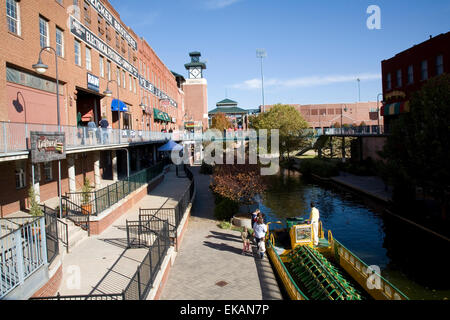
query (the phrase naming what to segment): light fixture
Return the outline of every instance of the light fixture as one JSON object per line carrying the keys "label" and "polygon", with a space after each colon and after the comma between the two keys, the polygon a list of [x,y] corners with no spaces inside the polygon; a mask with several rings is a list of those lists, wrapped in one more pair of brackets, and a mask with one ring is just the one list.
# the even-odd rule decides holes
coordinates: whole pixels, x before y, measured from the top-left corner
{"label": "light fixture", "polygon": [[48,68],[48,66],[42,63],[41,59],[39,57],[39,60],[37,64],[32,65],[32,67],[36,72],[40,74],[44,74]]}
{"label": "light fixture", "polygon": [[105,96],[110,97],[112,96],[112,91],[108,90],[110,89],[108,87],[103,93]]}

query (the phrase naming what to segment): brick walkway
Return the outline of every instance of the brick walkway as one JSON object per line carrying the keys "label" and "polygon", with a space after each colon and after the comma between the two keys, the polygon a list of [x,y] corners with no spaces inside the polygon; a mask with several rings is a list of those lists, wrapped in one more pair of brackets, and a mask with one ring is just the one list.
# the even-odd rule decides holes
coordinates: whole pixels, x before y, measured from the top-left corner
{"label": "brick walkway", "polygon": [[220,229],[213,217],[214,199],[208,187],[211,177],[199,174],[199,167],[192,167],[196,185],[196,197],[186,233],[173,266],[169,274],[169,278],[161,296],[161,300],[278,300],[282,298],[278,285],[267,257],[261,260],[250,255],[242,255],[242,244],[239,232]]}
{"label": "brick walkway", "polygon": [[[127,284],[148,251],[148,249],[127,249],[126,220],[132,221],[138,219],[139,208],[157,208],[162,207],[173,208],[186,190],[190,181],[186,178],[177,178],[173,166],[170,172],[166,174],[162,182],[131,209],[118,219],[100,235],[92,236],[84,240],[65,256],[63,262],[63,277],[59,291],[61,295],[78,295],[108,293],[121,293]],[[76,270],[80,270],[80,285],[74,288],[72,285],[76,279]]]}

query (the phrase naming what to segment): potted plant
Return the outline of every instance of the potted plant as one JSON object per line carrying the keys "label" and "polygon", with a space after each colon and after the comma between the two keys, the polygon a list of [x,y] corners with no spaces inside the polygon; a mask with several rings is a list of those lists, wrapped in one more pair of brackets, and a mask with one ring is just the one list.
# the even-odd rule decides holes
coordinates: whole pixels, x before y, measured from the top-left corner
{"label": "potted plant", "polygon": [[[29,214],[34,217],[39,217],[43,216],[43,212],[39,204],[36,200],[36,196],[34,187],[32,186],[31,186],[28,193],[29,197],[29,206],[30,204],[29,210]],[[33,237],[38,234],[40,240],[40,227],[38,226],[33,226],[32,229],[32,233]]]}
{"label": "potted plant", "polygon": [[81,206],[83,215],[84,214],[91,214],[92,212],[92,205],[90,202],[90,195],[92,188],[90,185],[90,181],[87,177],[82,188],[82,199]]}

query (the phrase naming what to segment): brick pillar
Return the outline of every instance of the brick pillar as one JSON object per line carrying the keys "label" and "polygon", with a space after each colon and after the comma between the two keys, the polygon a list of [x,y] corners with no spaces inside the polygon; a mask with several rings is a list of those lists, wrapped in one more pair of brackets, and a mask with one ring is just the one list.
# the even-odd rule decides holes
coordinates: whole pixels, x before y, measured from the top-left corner
{"label": "brick pillar", "polygon": [[96,151],[95,153],[94,151],[94,176],[95,188],[98,189],[100,188],[101,181],[100,168],[100,151]]}
{"label": "brick pillar", "polygon": [[117,158],[116,151],[114,150],[111,151],[112,163],[113,181],[117,181],[118,179],[117,162]]}
{"label": "brick pillar", "polygon": [[76,192],[76,184],[75,165],[74,156],[69,156],[71,155],[67,156],[68,172],[69,188],[69,192]]}

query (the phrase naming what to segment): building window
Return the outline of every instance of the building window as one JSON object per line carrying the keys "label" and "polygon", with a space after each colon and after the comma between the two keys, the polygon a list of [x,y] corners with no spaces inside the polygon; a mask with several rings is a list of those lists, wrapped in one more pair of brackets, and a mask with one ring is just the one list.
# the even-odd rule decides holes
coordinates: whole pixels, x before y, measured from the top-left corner
{"label": "building window", "polygon": [[423,62],[422,60],[421,67],[421,80],[427,80],[428,78],[428,64],[426,60],[424,60]]}
{"label": "building window", "polygon": [[408,68],[408,84],[412,84],[414,82],[413,67],[411,64]]}
{"label": "building window", "polygon": [[134,82],[133,80],[134,91],[135,95],[137,92],[137,88],[136,90],[137,84],[136,86],[137,79],[135,78],[133,78]]}
{"label": "building window", "polygon": [[120,49],[120,40],[119,33],[116,32],[116,48],[119,49]]}
{"label": "building window", "polygon": [[440,75],[444,73],[443,57],[442,55],[438,55],[436,59],[436,75]]}
{"label": "building window", "polygon": [[49,35],[48,31],[49,31],[48,25],[48,21],[42,17],[39,17],[39,21],[40,37],[40,44],[41,48],[43,48],[49,46]]}
{"label": "building window", "polygon": [[53,180],[52,167],[52,162],[46,162],[45,164],[44,162],[44,167],[45,181],[51,181]]}
{"label": "building window", "polygon": [[63,0],[56,0],[56,2],[57,2],[61,5],[63,5]]}
{"label": "building window", "polygon": [[18,35],[20,35],[20,15],[19,4],[17,0],[7,0],[6,3],[6,10],[8,29],[9,31]]}
{"label": "building window", "polygon": [[104,59],[101,55],[99,58],[99,62],[100,76],[103,77],[104,77]]}
{"label": "building window", "polygon": [[121,68],[117,67],[117,78],[116,80],[119,87],[120,87],[121,78],[120,74],[121,75],[120,69]]}
{"label": "building window", "polygon": [[64,35],[63,30],[62,30],[57,27],[56,30],[56,52],[58,56],[63,57],[64,57]]}
{"label": "building window", "polygon": [[123,82],[123,88],[126,89],[126,73],[124,70],[122,73],[123,79],[122,84]]}
{"label": "building window", "polygon": [[79,66],[81,66],[81,44],[78,40],[74,40],[74,44],[75,60],[75,64]]}
{"label": "building window", "polygon": [[90,71],[92,70],[91,53],[91,49],[87,47],[86,48],[86,69]]}
{"label": "building window", "polygon": [[85,1],[84,2],[84,16],[85,24],[88,26],[90,26],[91,21],[90,16],[90,8],[89,4]]}
{"label": "building window", "polygon": [[133,89],[133,82],[132,84],[133,80],[131,74],[129,74],[129,89],[131,93]]}
{"label": "building window", "polygon": [[107,61],[107,73],[108,81],[111,80],[111,62],[109,61]]}
{"label": "building window", "polygon": [[400,68],[398,71],[397,69],[397,87],[402,87],[402,72]]}
{"label": "building window", "polygon": [[17,163],[15,173],[16,181],[16,189],[26,188],[26,182],[25,167],[24,169],[25,165],[23,162],[18,162],[18,165]]}
{"label": "building window", "polygon": [[392,84],[391,75],[392,74],[388,73],[386,79],[386,86],[387,90],[391,90],[392,88]]}

